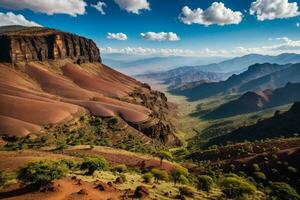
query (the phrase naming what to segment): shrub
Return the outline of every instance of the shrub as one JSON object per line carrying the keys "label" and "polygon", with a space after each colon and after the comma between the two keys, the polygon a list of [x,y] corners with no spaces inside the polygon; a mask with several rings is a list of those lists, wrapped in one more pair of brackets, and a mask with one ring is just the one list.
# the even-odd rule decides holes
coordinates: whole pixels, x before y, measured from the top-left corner
{"label": "shrub", "polygon": [[113,169],[114,172],[122,173],[127,172],[127,166],[123,164],[122,164],[115,166]]}
{"label": "shrub", "polygon": [[192,188],[188,187],[180,187],[179,190],[180,195],[192,198],[193,197],[194,197],[195,192]]}
{"label": "shrub", "polygon": [[188,184],[189,182],[189,180],[186,176],[182,175],[179,177],[179,182],[182,184]]}
{"label": "shrub", "polygon": [[160,151],[158,155],[158,156],[160,159],[160,165],[162,165],[164,159],[172,159],[173,157],[171,152],[167,151]]}
{"label": "shrub", "polygon": [[168,174],[165,170],[161,170],[156,168],[154,168],[151,170],[151,174],[152,173],[155,180],[157,182],[160,180],[167,181],[169,178]]}
{"label": "shrub", "polygon": [[109,163],[103,157],[95,156],[89,156],[91,157],[86,157],[81,165],[80,169],[84,170],[88,170],[87,173],[89,175],[93,175],[96,170],[108,170],[109,168]]}
{"label": "shrub", "polygon": [[180,178],[185,177],[187,180],[187,177],[189,174],[188,170],[186,168],[179,166],[175,166],[171,173],[171,176],[173,180],[175,185],[176,185],[177,182],[180,182]]}
{"label": "shrub", "polygon": [[244,195],[245,194],[252,194],[256,191],[256,187],[252,184],[246,180],[236,175],[234,176],[229,176],[225,177],[221,184],[221,188],[223,193],[225,194],[230,198],[236,198]]}
{"label": "shrub", "polygon": [[18,174],[17,178],[24,183],[29,184],[36,184],[40,186],[46,185],[51,183],[53,180],[61,178],[65,176],[67,172],[67,166],[57,161],[39,161],[37,162],[29,163],[26,167],[22,168],[18,173]]}
{"label": "shrub", "polygon": [[4,171],[0,171],[0,188],[6,185],[8,180],[8,176],[7,175]]}
{"label": "shrub", "polygon": [[260,171],[260,169],[259,165],[255,163],[255,164],[252,165],[254,171]]}
{"label": "shrub", "polygon": [[75,160],[64,159],[59,161],[61,162],[59,163],[66,165],[68,169],[73,170],[77,169],[78,167],[78,162],[74,161]]}
{"label": "shrub", "polygon": [[146,183],[151,183],[153,178],[153,174],[150,172],[146,173],[145,173],[142,178],[143,178],[143,182]]}
{"label": "shrub", "polygon": [[212,188],[214,183],[213,179],[210,176],[206,175],[202,175],[198,177],[197,180],[197,185],[198,189],[209,192]]}
{"label": "shrub", "polygon": [[258,179],[259,180],[266,180],[267,179],[266,175],[262,172],[254,172],[254,177]]}
{"label": "shrub", "polygon": [[271,191],[270,195],[273,199],[278,200],[300,200],[300,196],[295,189],[290,186],[289,184],[282,182],[276,182],[272,184],[271,184],[270,188],[271,188],[272,191]]}

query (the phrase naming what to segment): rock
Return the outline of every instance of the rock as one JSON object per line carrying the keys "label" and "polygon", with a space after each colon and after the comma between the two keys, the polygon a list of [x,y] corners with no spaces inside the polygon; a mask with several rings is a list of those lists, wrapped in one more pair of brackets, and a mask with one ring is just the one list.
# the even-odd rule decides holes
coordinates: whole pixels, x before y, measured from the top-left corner
{"label": "rock", "polygon": [[122,177],[117,177],[115,181],[113,182],[116,184],[120,184],[124,183],[124,179],[123,181]]}
{"label": "rock", "polygon": [[149,190],[144,186],[138,186],[135,191],[134,194],[134,198],[138,198],[143,199],[149,196]]}
{"label": "rock", "polygon": [[81,37],[74,34],[64,32],[53,29],[45,28],[35,27],[25,28],[17,31],[9,32],[0,35],[1,50],[0,57],[0,61],[4,62],[15,63],[19,62],[42,61],[62,59],[70,58],[78,64],[89,62],[101,62],[100,53],[96,45],[92,40]]}

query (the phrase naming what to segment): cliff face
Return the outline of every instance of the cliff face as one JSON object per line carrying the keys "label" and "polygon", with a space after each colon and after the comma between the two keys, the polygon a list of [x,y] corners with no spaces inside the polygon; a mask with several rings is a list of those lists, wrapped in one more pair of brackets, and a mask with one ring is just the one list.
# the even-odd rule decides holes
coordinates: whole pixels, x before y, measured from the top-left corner
{"label": "cliff face", "polygon": [[93,41],[73,34],[61,32],[56,30],[51,29],[39,28],[27,28],[25,29],[7,33],[0,35],[1,50],[0,55],[0,61],[4,62],[15,63],[19,62],[40,61],[52,60],[70,58],[74,60],[79,64],[89,62],[101,62],[100,53],[96,45]]}
{"label": "cliff face", "polygon": [[[0,136],[19,136],[46,131],[44,127],[50,124],[55,125],[70,122],[80,116],[90,115],[103,118],[115,117],[126,124],[120,124],[120,134],[111,134],[111,136],[123,139],[129,135],[141,140],[145,143],[150,143],[154,141],[160,141],[166,144],[175,145],[181,144],[179,140],[174,133],[176,131],[171,121],[167,99],[164,94],[153,90],[147,85],[139,82],[108,67],[101,63],[100,52],[93,41],[76,35],[46,28],[23,28],[18,30],[7,32],[0,31],[0,41],[1,45],[0,60]],[[15,67],[10,64],[13,63]]]}

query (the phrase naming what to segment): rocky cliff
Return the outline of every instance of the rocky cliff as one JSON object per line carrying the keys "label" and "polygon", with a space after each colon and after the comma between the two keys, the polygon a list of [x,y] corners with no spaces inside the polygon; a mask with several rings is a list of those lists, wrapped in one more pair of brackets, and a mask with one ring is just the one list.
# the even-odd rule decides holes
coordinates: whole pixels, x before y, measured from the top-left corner
{"label": "rocky cliff", "polygon": [[26,28],[15,31],[11,31],[0,34],[1,51],[0,52],[0,61],[4,62],[15,63],[20,62],[39,61],[43,61],[57,59],[61,59],[70,58],[74,60],[78,63],[95,62],[100,62],[100,53],[96,45],[92,40],[81,37],[74,34],[67,33],[52,29],[39,28],[33,27],[35,28]]}
{"label": "rocky cliff", "polygon": [[[101,63],[100,52],[93,41],[73,34],[45,28],[18,28],[17,30],[9,31],[0,30],[0,41],[2,45],[0,53],[0,136],[22,136],[32,134],[39,134],[47,132],[48,126],[52,127],[58,124],[71,123],[79,117],[99,117],[103,119],[116,118],[118,122],[113,129],[118,131],[109,130],[110,136],[121,140],[128,136],[132,136],[141,141],[148,144],[157,141],[172,145],[182,144],[175,135],[175,129],[171,122],[172,118],[169,114],[169,109],[167,99],[164,94],[153,90],[147,85],[139,82],[108,67]],[[82,125],[86,126],[86,121],[80,121],[71,129],[70,133]],[[95,128],[85,127],[86,135],[90,130],[96,135]],[[94,137],[99,139],[99,135]]]}

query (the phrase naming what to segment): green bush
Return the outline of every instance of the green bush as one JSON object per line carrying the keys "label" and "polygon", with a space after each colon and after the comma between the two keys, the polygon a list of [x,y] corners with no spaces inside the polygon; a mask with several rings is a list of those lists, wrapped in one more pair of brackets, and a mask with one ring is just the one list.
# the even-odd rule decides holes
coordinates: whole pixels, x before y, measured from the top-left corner
{"label": "green bush", "polygon": [[50,161],[41,161],[30,163],[25,167],[19,170],[17,178],[24,183],[29,184],[36,184],[40,186],[42,186],[51,183],[53,180],[61,178],[65,176],[67,172],[67,165],[63,164],[58,161],[52,161],[48,160]]}
{"label": "green bush", "polygon": [[0,171],[0,188],[6,185],[8,180],[9,179],[7,175],[4,171]]}
{"label": "green bush", "polygon": [[165,159],[169,160],[173,158],[172,153],[168,151],[160,151],[158,155],[158,156],[160,159],[160,164],[161,166],[164,159]]}
{"label": "green bush", "polygon": [[173,180],[175,185],[178,183],[176,182],[180,182],[180,178],[185,177],[187,180],[187,177],[189,174],[188,170],[185,168],[181,166],[175,166],[171,173],[172,180]]}
{"label": "green bush", "polygon": [[290,186],[289,184],[282,182],[276,182],[272,184],[271,183],[270,189],[271,187],[271,191],[270,196],[275,200],[300,200],[300,196],[295,189]]}
{"label": "green bush", "polygon": [[96,170],[108,170],[109,168],[109,164],[106,160],[105,158],[97,156],[88,156],[90,157],[85,157],[83,162],[82,163],[80,167],[81,170],[88,170],[87,173],[89,175],[93,175]]}
{"label": "green bush", "polygon": [[202,175],[198,177],[197,180],[197,185],[198,189],[209,192],[212,188],[214,183],[213,179],[209,176],[205,175]]}
{"label": "green bush", "polygon": [[255,172],[253,173],[255,178],[259,180],[266,180],[267,179],[266,175],[262,172]]}
{"label": "green bush", "polygon": [[179,182],[182,184],[188,184],[189,182],[189,180],[186,176],[182,175],[179,177]]}
{"label": "green bush", "polygon": [[150,172],[146,173],[145,173],[142,178],[143,178],[143,182],[146,183],[151,183],[153,179],[153,174]]}
{"label": "green bush", "polygon": [[128,171],[127,168],[128,167],[124,164],[120,164],[120,165],[115,166],[112,171],[120,173],[123,173]]}
{"label": "green bush", "polygon": [[179,189],[179,193],[181,196],[185,196],[188,197],[193,198],[195,194],[195,192],[192,188],[188,187],[180,187]]}
{"label": "green bush", "polygon": [[247,181],[247,180],[236,175],[231,175],[226,177],[225,177],[223,181],[221,182],[221,186],[222,192],[230,198],[235,198],[243,196],[245,194],[252,194],[256,191],[256,187],[251,183]]}
{"label": "green bush", "polygon": [[60,163],[66,165],[68,169],[72,170],[76,170],[79,166],[78,162],[77,162],[73,160],[66,159],[62,159],[61,161],[60,159]]}
{"label": "green bush", "polygon": [[161,170],[156,168],[154,168],[151,170],[151,174],[152,173],[155,180],[157,182],[160,180],[166,181],[170,179],[169,178],[168,174],[165,170]]}

